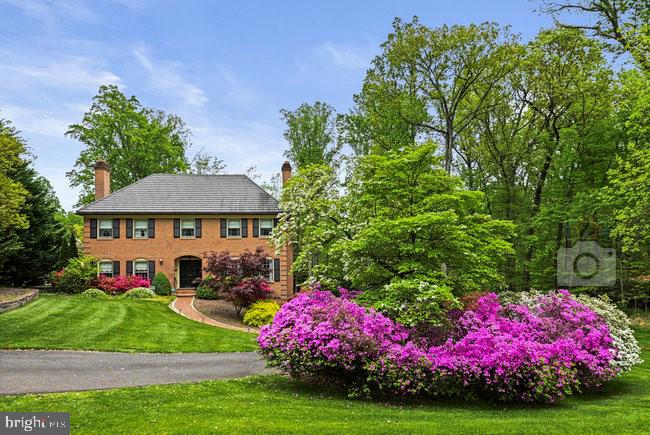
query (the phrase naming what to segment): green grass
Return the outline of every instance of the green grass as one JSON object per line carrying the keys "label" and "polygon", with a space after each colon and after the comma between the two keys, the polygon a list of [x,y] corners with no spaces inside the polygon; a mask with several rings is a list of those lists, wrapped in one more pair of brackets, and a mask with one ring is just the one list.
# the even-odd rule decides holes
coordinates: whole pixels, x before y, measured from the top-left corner
{"label": "green grass", "polygon": [[43,294],[35,301],[19,309],[0,314],[0,349],[68,349],[137,352],[212,352],[253,351],[257,348],[254,336],[247,333],[212,327],[189,320],[171,311],[167,305],[170,299],[146,300],[128,300],[121,298],[97,299],[49,294]]}
{"label": "green grass", "polygon": [[0,411],[58,411],[71,412],[73,433],[345,433],[576,433],[648,433],[650,423],[650,330],[637,333],[643,347],[645,363],[607,386],[603,391],[574,397],[553,406],[455,402],[449,401],[393,402],[385,403],[350,399],[331,389],[312,387],[278,376],[266,376],[227,381],[220,381],[91,392],[22,396],[0,398]]}

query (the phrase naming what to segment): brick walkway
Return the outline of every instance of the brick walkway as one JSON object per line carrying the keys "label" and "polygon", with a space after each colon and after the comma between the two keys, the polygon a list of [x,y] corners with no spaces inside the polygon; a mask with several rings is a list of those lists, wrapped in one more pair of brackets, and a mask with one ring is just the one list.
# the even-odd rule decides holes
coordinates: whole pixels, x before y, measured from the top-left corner
{"label": "brick walkway", "polygon": [[177,313],[189,319],[209,325],[222,328],[227,329],[245,332],[256,333],[260,332],[258,328],[242,326],[240,327],[220,322],[205,316],[197,310],[195,308],[193,304],[194,297],[188,296],[182,296],[177,298],[170,304],[170,308]]}

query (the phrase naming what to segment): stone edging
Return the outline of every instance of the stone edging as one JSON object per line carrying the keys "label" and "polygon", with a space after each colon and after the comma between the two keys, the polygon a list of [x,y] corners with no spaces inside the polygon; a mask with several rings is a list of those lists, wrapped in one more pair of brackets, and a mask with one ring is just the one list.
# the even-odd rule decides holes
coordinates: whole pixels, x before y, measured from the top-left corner
{"label": "stone edging", "polygon": [[10,311],[18,308],[30,302],[38,296],[39,292],[37,289],[33,289],[32,293],[26,295],[19,299],[11,301],[4,302],[0,302],[0,313]]}
{"label": "stone edging", "polygon": [[170,303],[169,308],[178,314],[188,319],[209,325],[221,328],[243,332],[252,333],[259,333],[259,329],[252,327],[240,327],[220,322],[206,316],[198,311],[194,306],[194,298],[193,296],[189,306],[189,312],[181,310],[176,307],[176,303],[179,299],[178,297]]}

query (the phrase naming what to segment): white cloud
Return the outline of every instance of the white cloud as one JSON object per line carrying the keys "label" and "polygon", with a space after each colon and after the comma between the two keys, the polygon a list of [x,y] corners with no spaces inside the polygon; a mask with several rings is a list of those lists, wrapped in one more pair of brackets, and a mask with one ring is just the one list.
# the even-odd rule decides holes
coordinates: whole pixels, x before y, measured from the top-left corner
{"label": "white cloud", "polygon": [[148,74],[150,83],[159,90],[173,94],[187,105],[201,107],[209,100],[202,89],[183,78],[180,72],[181,67],[179,63],[167,61],[156,61],[146,52],[150,51],[145,47],[141,47],[133,50],[133,55]]}
{"label": "white cloud", "polygon": [[[21,87],[28,87],[32,90],[37,87],[60,88],[95,90],[102,84],[116,84],[123,88],[122,79],[112,72],[103,68],[95,61],[86,57],[60,56],[48,62],[16,63],[14,57],[0,52],[0,87],[14,91]],[[10,61],[11,56],[15,61]]]}
{"label": "white cloud", "polygon": [[20,9],[25,15],[41,22],[49,31],[59,30],[59,21],[62,19],[71,19],[86,22],[96,22],[97,16],[94,11],[88,7],[82,2],[74,0],[0,0],[0,1]]}
{"label": "white cloud", "polygon": [[370,65],[371,60],[373,56],[373,46],[357,46],[341,44],[336,44],[328,41],[316,47],[316,52],[341,68],[350,69],[367,69]]}

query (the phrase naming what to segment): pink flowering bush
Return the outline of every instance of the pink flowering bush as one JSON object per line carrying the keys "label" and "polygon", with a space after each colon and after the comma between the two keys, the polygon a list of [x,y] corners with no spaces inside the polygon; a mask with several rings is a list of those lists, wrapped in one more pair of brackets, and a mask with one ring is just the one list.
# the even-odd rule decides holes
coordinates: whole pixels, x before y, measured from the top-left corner
{"label": "pink flowering bush", "polygon": [[110,294],[122,294],[134,288],[138,288],[142,287],[146,288],[150,287],[150,281],[135,275],[130,275],[126,276],[120,275],[114,277],[110,277],[103,275],[98,275],[96,282],[96,287]]}
{"label": "pink flowering bush", "polygon": [[455,396],[466,397],[487,397],[505,401],[536,401],[553,402],[587,387],[596,387],[613,378],[619,370],[611,363],[617,352],[606,324],[598,314],[563,291],[541,295],[534,308],[516,304],[501,304],[496,294],[488,293],[480,297],[468,308],[453,316],[453,327],[445,340],[435,346],[427,345],[428,341],[419,339],[407,328],[372,309],[368,310],[349,299],[339,298],[326,291],[303,292],[282,307],[271,325],[263,328],[258,338],[262,353],[271,366],[279,367],[295,377],[315,381],[344,384],[354,394]]}

